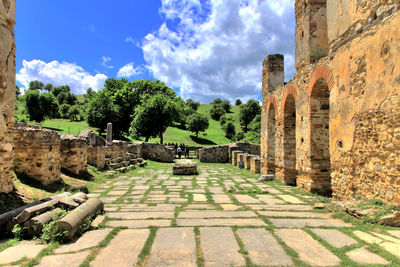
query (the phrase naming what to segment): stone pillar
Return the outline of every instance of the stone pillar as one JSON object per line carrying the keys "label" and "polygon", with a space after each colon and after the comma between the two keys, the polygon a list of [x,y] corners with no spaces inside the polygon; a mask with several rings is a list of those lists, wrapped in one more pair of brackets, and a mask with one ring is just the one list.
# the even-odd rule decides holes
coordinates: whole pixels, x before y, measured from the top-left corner
{"label": "stone pillar", "polygon": [[16,70],[15,69],[15,43],[14,36],[15,14],[16,0],[4,0],[0,2],[0,192],[9,193],[13,188],[13,173],[12,169],[13,165],[13,136],[14,114],[14,102],[16,90],[15,81]]}
{"label": "stone pillar", "polygon": [[256,156],[251,158],[251,171],[253,171],[255,173],[260,173],[260,168],[261,162],[259,161],[261,161],[260,157]]}
{"label": "stone pillar", "polygon": [[106,137],[107,145],[111,145],[113,139],[112,138],[112,123],[108,123],[107,126],[107,135]]}
{"label": "stone pillar", "polygon": [[244,161],[245,169],[250,170],[251,166],[251,159],[254,155],[249,154],[245,154],[244,157]]}
{"label": "stone pillar", "polygon": [[92,132],[89,134],[89,145],[92,146],[96,146],[96,134]]}

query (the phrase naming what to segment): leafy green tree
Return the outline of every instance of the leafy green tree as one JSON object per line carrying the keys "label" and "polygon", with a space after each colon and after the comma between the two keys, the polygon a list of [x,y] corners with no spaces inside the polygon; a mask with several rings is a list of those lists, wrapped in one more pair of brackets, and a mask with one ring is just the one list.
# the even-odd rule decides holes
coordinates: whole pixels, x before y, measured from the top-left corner
{"label": "leafy green tree", "polygon": [[213,105],[217,105],[222,103],[222,100],[219,98],[216,99],[212,102],[209,104]]}
{"label": "leafy green tree", "polygon": [[135,111],[135,115],[130,128],[130,133],[132,137],[145,137],[147,142],[150,137],[159,137],[161,145],[163,142],[163,134],[169,125],[170,126],[172,123],[174,118],[174,114],[176,114],[177,106],[176,100],[171,98],[166,95],[162,94],[157,94],[153,95],[149,95],[144,97],[142,103],[136,107]]}
{"label": "leafy green tree", "polygon": [[227,100],[223,100],[222,103],[221,103],[224,109],[227,113],[230,113],[231,111],[231,105],[229,101]]}
{"label": "leafy green tree", "polygon": [[60,86],[54,87],[51,89],[51,93],[57,98],[59,94],[63,92],[67,94],[69,94],[71,91],[70,87],[67,85],[64,85]]}
{"label": "leafy green tree", "polygon": [[187,118],[188,130],[195,133],[196,135],[196,137],[198,137],[198,133],[206,130],[209,126],[209,122],[206,116],[196,113],[194,113]]}
{"label": "leafy green tree", "polygon": [[225,135],[228,139],[232,139],[234,138],[236,134],[235,127],[233,123],[234,122],[227,122],[224,126]]}
{"label": "leafy green tree", "polygon": [[248,130],[245,134],[244,142],[245,141],[252,143],[260,144],[261,140],[261,115],[257,115],[251,122],[248,126]]}
{"label": "leafy green tree", "polygon": [[65,103],[60,105],[59,106],[59,111],[61,118],[66,119],[70,118],[69,117],[68,115],[69,107],[70,109],[71,105]]}
{"label": "leafy green tree", "polygon": [[229,118],[225,115],[227,114],[225,114],[221,116],[219,121],[221,126],[223,126],[227,123],[229,122],[233,122],[232,118]]}
{"label": "leafy green tree", "polygon": [[31,120],[39,122],[44,121],[45,117],[52,118],[56,117],[58,114],[58,107],[57,102],[55,98],[52,94],[48,93],[44,93],[40,94],[37,90],[30,90],[26,92],[25,101],[26,105],[26,109],[28,113]]}
{"label": "leafy green tree", "polygon": [[20,89],[18,85],[16,85],[16,95],[17,97],[21,95],[21,93]]}
{"label": "leafy green tree", "polygon": [[213,105],[210,111],[211,118],[214,120],[219,121],[219,120],[223,114],[224,115],[226,112],[222,105],[220,104],[215,104],[217,105]]}
{"label": "leafy green tree", "polygon": [[109,95],[107,91],[103,90],[94,95],[94,96],[89,103],[89,107],[87,113],[87,119],[89,126],[99,128],[99,132],[102,133],[104,132],[109,122],[114,122],[118,115],[120,111],[119,106],[114,103],[112,98]]}
{"label": "leafy green tree", "polygon": [[235,102],[235,106],[240,106],[242,103],[243,102],[239,99],[238,98]]}
{"label": "leafy green tree", "polygon": [[68,118],[72,121],[78,121],[78,117],[82,114],[81,113],[80,109],[78,105],[73,105],[69,107],[68,112]]}
{"label": "leafy green tree", "polygon": [[49,83],[45,85],[43,89],[49,91],[50,93],[53,87],[53,85]]}
{"label": "leafy green tree", "polygon": [[249,123],[253,120],[255,116],[260,114],[261,112],[261,108],[258,101],[256,101],[251,99],[245,104],[240,106],[239,120],[244,132],[247,132],[248,126]]}
{"label": "leafy green tree", "polygon": [[189,98],[189,99],[186,100],[186,105],[188,106],[195,111],[197,111],[200,105],[200,103],[193,100]]}
{"label": "leafy green tree", "polygon": [[44,86],[43,82],[36,80],[32,81],[29,84],[29,90],[40,90],[44,88]]}

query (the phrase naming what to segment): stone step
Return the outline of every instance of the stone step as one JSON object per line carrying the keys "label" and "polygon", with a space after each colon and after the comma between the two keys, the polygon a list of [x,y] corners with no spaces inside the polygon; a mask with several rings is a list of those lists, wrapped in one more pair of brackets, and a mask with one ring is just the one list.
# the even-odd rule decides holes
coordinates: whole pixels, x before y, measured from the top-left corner
{"label": "stone step", "polygon": [[126,167],[130,165],[130,162],[128,161],[123,161],[121,162],[122,166]]}
{"label": "stone step", "polygon": [[121,168],[121,164],[119,163],[110,163],[108,166],[114,169],[116,169]]}
{"label": "stone step", "polygon": [[114,171],[109,171],[104,175],[107,177],[112,177],[117,173]]}
{"label": "stone step", "polygon": [[136,169],[136,166],[134,165],[129,165],[127,168],[128,171]]}
{"label": "stone step", "polygon": [[137,164],[138,162],[136,158],[131,159],[129,160],[131,164]]}
{"label": "stone step", "polygon": [[116,157],[118,158],[113,158],[112,161],[114,163],[120,163],[125,159],[122,157]]}
{"label": "stone step", "polygon": [[144,161],[143,158],[137,158],[137,162],[142,163]]}
{"label": "stone step", "polygon": [[147,166],[147,162],[145,161],[144,161],[140,163],[139,164],[140,167],[144,167]]}
{"label": "stone step", "polygon": [[127,168],[126,167],[122,167],[115,170],[116,171],[121,173],[125,173],[127,170]]}

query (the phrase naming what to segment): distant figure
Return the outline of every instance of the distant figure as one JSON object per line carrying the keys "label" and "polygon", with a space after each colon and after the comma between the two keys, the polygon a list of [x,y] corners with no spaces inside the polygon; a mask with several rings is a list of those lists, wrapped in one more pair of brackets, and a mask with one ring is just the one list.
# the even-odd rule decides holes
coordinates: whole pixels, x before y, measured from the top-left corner
{"label": "distant figure", "polygon": [[177,149],[178,158],[181,159],[182,152],[182,148],[179,146]]}
{"label": "distant figure", "polygon": [[185,157],[188,158],[189,158],[189,146],[186,146],[185,151]]}

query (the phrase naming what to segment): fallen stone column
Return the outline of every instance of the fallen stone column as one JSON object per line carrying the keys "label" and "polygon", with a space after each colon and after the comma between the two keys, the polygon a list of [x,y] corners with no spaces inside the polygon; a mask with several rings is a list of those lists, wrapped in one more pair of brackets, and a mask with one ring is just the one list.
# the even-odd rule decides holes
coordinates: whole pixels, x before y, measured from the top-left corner
{"label": "fallen stone column", "polygon": [[59,208],[57,208],[32,218],[26,222],[25,221],[24,226],[27,230],[27,233],[31,236],[37,236],[41,234],[43,229],[44,225],[48,223],[52,220],[52,216],[57,212],[62,210]]}
{"label": "fallen stone column", "polygon": [[97,212],[102,210],[104,206],[103,201],[96,199],[90,199],[72,211],[60,220],[56,222],[54,226],[57,231],[66,232],[65,239],[67,240],[71,240],[79,228],[84,222],[88,218],[93,217]]}

